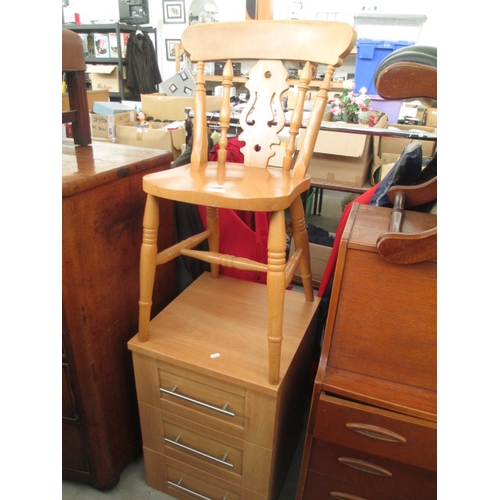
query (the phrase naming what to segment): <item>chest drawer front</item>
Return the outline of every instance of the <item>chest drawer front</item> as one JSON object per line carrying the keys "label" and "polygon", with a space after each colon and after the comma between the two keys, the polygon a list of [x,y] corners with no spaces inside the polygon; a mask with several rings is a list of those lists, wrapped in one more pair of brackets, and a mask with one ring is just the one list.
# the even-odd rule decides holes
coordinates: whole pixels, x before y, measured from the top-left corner
{"label": "chest drawer front", "polygon": [[429,500],[437,497],[437,481],[436,472],[430,471],[355,450],[319,440],[313,440],[309,468],[319,473],[382,492],[407,500]]}
{"label": "chest drawer front", "polygon": [[[195,499],[208,500],[222,498],[229,500],[239,500],[241,497],[239,493],[228,489],[202,478],[198,473],[190,475],[181,464],[176,465],[168,465],[167,493],[175,498],[184,499]],[[233,485],[229,487],[235,488]]]}
{"label": "chest drawer front", "polygon": [[158,370],[160,393],[160,407],[164,410],[176,414],[185,416],[190,419],[221,430],[225,432],[239,437],[243,437],[245,420],[245,399],[246,393],[245,389],[231,384],[187,370],[176,367],[159,364]]}
{"label": "chest drawer front", "polygon": [[437,466],[437,425],[434,423],[357,403],[344,400],[322,393],[320,396],[313,437],[335,443],[343,446],[411,465],[435,471]]}
{"label": "chest drawer front", "polygon": [[148,485],[167,494],[175,498],[185,500],[201,499],[205,498],[216,499],[238,500],[242,498],[241,491],[241,487],[225,480],[206,473],[200,470],[167,457],[163,454],[157,453],[147,447],[143,447],[143,453],[145,466],[146,478]]}
{"label": "chest drawer front", "polygon": [[191,464],[202,470],[241,484],[244,442],[240,440],[218,431],[214,429],[210,429],[187,420],[167,413],[163,413],[164,445],[165,454],[182,462]]}
{"label": "chest drawer front", "polygon": [[303,497],[303,500],[397,500],[395,497],[375,491],[358,484],[353,484],[312,471],[308,471]]}

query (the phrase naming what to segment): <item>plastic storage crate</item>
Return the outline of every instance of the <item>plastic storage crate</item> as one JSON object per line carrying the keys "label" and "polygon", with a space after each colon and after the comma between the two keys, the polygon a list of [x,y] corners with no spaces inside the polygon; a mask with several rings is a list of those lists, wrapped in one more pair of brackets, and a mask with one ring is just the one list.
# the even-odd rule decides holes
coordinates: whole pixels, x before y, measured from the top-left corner
{"label": "plastic storage crate", "polygon": [[371,109],[383,112],[387,114],[387,123],[397,123],[398,121],[402,100],[388,100],[384,99],[376,94],[367,94],[371,101]]}
{"label": "plastic storage crate", "polygon": [[407,46],[414,45],[414,42],[406,41],[390,41],[366,39],[361,39],[356,42],[357,50],[355,70],[355,75],[356,91],[366,86],[367,94],[377,94],[374,81],[374,75],[380,63],[389,55],[396,50]]}

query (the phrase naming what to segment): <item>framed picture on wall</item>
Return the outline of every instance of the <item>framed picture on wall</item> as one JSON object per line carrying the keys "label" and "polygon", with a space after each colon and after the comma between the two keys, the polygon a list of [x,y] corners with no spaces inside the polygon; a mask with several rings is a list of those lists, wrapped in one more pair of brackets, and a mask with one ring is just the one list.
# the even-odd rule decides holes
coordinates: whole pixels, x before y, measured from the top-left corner
{"label": "framed picture on wall", "polygon": [[[167,39],[165,40],[166,46],[166,59],[169,61],[175,61],[176,57],[175,56],[175,46],[176,44],[180,44],[180,39]],[[182,57],[181,55],[181,61],[182,59],[183,55]]]}
{"label": "framed picture on wall", "polygon": [[177,24],[185,24],[185,11],[184,0],[175,0],[177,1],[169,0],[163,0],[163,11],[164,23]]}

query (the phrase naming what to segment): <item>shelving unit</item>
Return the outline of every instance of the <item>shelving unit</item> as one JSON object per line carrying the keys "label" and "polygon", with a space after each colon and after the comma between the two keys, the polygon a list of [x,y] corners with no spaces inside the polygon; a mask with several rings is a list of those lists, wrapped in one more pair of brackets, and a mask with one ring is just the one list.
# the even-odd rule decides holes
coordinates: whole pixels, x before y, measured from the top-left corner
{"label": "shelving unit", "polygon": [[[133,94],[126,85],[126,59],[123,55],[122,39],[121,35],[133,33],[138,29],[136,26],[120,23],[113,23],[111,24],[88,24],[84,25],[68,24],[63,25],[63,28],[68,29],[80,34],[115,34],[117,41],[117,57],[99,57],[89,53],[85,58],[87,64],[104,64],[117,65],[119,85],[119,92],[110,92],[110,100],[140,100],[140,96]],[[140,30],[145,34],[151,37],[156,50],[157,48],[157,32],[156,28],[140,26]]]}

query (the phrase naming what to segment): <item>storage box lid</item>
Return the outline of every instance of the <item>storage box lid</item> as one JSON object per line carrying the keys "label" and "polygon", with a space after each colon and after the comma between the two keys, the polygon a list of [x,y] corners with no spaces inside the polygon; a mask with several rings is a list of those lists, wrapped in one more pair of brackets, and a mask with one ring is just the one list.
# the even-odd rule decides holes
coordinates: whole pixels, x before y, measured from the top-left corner
{"label": "storage box lid", "polygon": [[117,67],[117,65],[109,64],[87,64],[86,67],[86,72],[89,73],[111,74]]}
{"label": "storage box lid", "polygon": [[389,50],[392,52],[401,48],[409,46],[414,45],[414,42],[404,41],[391,41],[383,40],[363,39],[359,39],[356,43],[357,49],[358,47],[357,57],[363,59],[373,59],[376,50]]}
{"label": "storage box lid", "polygon": [[134,109],[119,102],[108,101],[104,102],[102,101],[94,102],[93,111],[94,113],[104,115],[109,115],[116,114],[128,111],[134,111]]}

